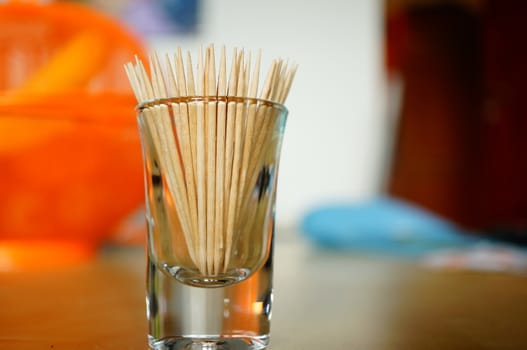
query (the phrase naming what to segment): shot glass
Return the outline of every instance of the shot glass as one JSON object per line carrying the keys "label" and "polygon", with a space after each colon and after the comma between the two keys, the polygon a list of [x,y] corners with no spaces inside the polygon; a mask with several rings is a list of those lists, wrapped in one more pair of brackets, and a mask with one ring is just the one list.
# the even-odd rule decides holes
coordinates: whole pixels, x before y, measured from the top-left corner
{"label": "shot glass", "polygon": [[147,315],[149,326],[148,340],[150,349],[265,349],[269,342],[272,303],[273,247],[275,228],[275,201],[280,152],[287,111],[283,105],[260,99],[215,96],[162,99],[144,103],[138,107],[138,121],[143,151],[146,197],[146,218],[148,230],[147,263]]}

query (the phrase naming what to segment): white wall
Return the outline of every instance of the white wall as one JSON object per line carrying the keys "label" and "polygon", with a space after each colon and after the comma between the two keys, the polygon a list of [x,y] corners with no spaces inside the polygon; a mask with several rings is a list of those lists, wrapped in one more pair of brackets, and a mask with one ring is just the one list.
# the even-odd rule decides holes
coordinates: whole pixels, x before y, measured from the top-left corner
{"label": "white wall", "polygon": [[382,77],[382,15],[381,0],[326,0],[322,1],[276,0],[259,1],[249,0],[203,0],[202,30],[198,36],[171,38],[151,38],[153,49],[171,52],[178,46],[194,49],[203,44],[215,43],[254,49],[262,48],[264,58],[289,57],[300,65],[287,105],[290,112],[284,142],[279,180],[277,212],[279,226],[295,226],[306,210],[318,204],[334,200],[359,199],[375,194],[379,189],[382,149],[383,120]]}

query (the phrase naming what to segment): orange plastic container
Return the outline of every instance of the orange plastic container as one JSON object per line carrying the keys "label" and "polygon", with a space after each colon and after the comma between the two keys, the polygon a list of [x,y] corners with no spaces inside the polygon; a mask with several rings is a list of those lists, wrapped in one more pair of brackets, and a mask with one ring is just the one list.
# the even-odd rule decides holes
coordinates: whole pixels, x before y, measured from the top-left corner
{"label": "orange plastic container", "polygon": [[132,59],[135,54],[142,56],[143,46],[116,22],[84,6],[60,2],[44,4],[23,2],[8,2],[0,6],[0,271],[19,267],[34,268],[66,264],[87,259],[95,253],[98,246],[112,234],[115,226],[143,203],[143,186],[140,148],[133,107],[135,103],[123,69],[123,64]]}

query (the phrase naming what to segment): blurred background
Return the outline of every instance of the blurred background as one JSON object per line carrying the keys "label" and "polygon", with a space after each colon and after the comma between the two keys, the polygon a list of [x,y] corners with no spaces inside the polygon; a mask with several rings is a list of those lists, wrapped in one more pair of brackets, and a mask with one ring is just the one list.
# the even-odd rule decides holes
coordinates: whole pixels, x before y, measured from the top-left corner
{"label": "blurred background", "polygon": [[[527,81],[526,50],[521,43],[527,5],[520,0],[328,0],[323,2],[289,1],[136,0],[104,1],[71,1],[82,8],[62,8],[67,2],[4,1],[0,6],[2,91],[1,143],[8,145],[0,156],[1,177],[0,237],[14,244],[23,239],[73,241],[60,231],[74,233],[77,240],[92,236],[95,246],[104,240],[119,244],[140,244],[144,238],[141,210],[142,184],[139,171],[140,149],[135,136],[133,103],[120,67],[136,53],[142,55],[151,50],[171,53],[178,47],[193,49],[209,43],[263,50],[265,63],[278,56],[289,58],[300,65],[287,105],[290,112],[283,147],[277,202],[277,225],[280,232],[302,232],[312,243],[326,247],[415,257],[442,248],[480,247],[483,242],[491,259],[505,255],[524,268],[527,260],[516,250],[527,241],[527,160],[524,154],[527,132],[527,111],[522,97],[523,83]],[[112,104],[112,127],[95,127],[87,109],[103,116]],[[83,121],[74,136],[47,138],[61,128],[71,128],[72,119]],[[31,136],[34,130],[48,130],[45,143],[36,146],[41,154],[28,147],[43,136]],[[43,110],[63,111],[60,118],[45,118]],[[69,69],[75,80],[66,74],[57,82],[56,72]],[[91,30],[96,38],[108,37],[106,44],[85,34]],[[31,226],[40,220],[58,225]],[[40,190],[46,195],[38,200],[31,196]],[[54,162],[42,161],[55,151]],[[22,9],[28,5],[50,9]],[[106,218],[95,209],[105,208]],[[74,182],[74,191],[65,190]],[[31,124],[36,115],[39,124]],[[496,241],[500,250],[495,254]]]}

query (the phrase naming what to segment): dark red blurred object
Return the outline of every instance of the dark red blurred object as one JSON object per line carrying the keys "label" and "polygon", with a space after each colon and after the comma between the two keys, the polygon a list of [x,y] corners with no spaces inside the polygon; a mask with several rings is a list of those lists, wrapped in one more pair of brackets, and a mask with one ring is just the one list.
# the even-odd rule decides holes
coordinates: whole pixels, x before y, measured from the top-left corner
{"label": "dark red blurred object", "polygon": [[527,2],[521,0],[455,1],[403,1],[387,0],[386,40],[387,46],[387,65],[391,76],[402,77],[404,91],[389,187],[390,194],[408,199],[424,206],[468,229],[483,231],[513,240],[527,241],[527,116],[527,100],[525,86],[527,82],[527,46],[524,41],[527,30]]}

